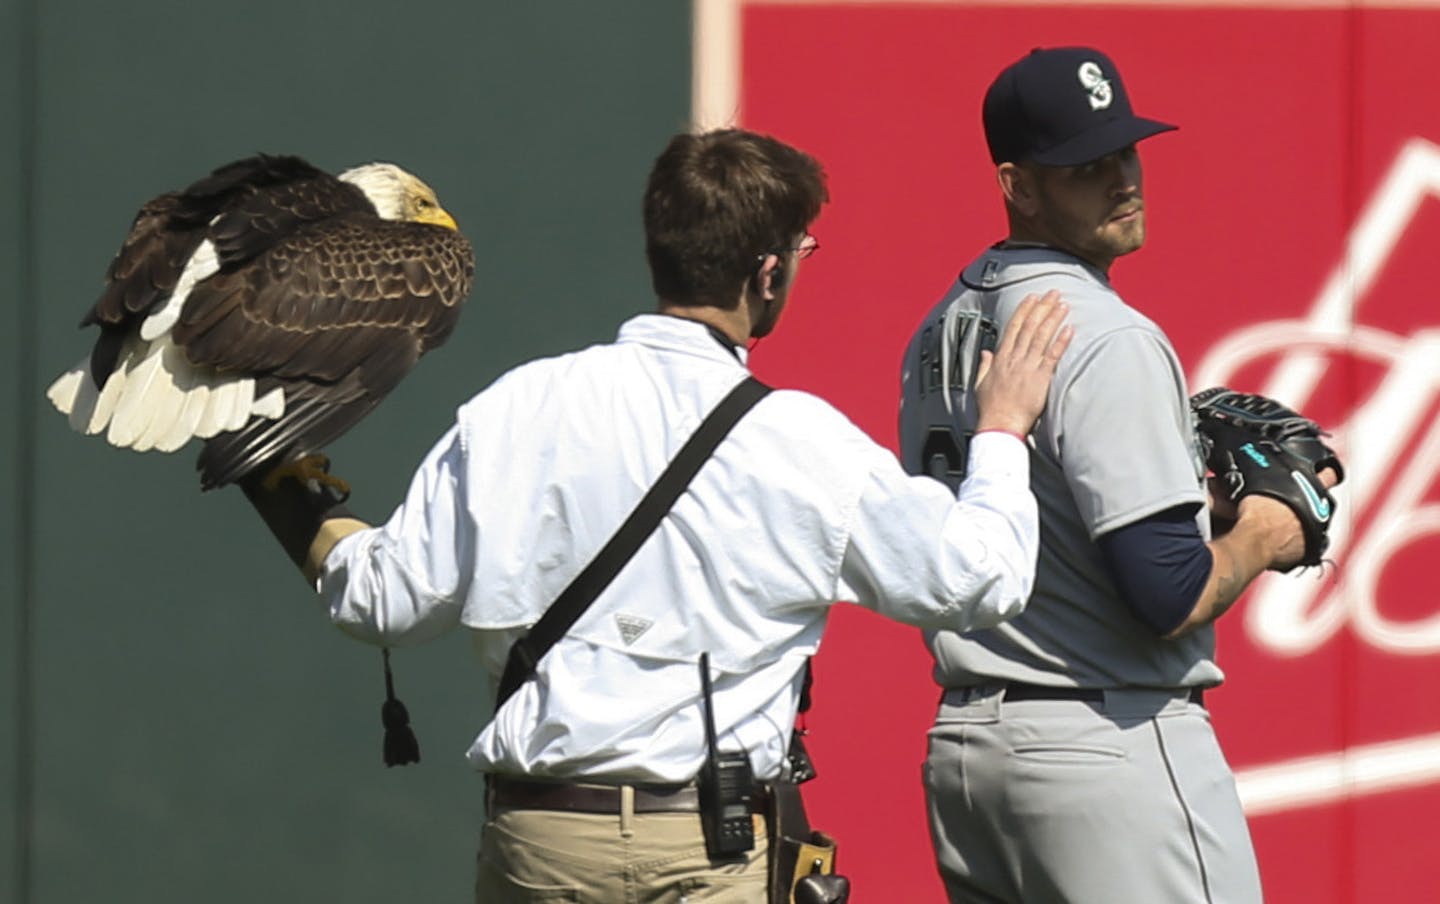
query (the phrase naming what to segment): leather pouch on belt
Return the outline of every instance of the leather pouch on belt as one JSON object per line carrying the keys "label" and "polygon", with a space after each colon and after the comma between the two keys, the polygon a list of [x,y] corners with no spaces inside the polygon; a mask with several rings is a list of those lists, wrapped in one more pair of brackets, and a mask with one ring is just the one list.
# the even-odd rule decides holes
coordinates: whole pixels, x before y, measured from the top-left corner
{"label": "leather pouch on belt", "polygon": [[845,904],[849,895],[849,880],[835,874],[837,845],[833,838],[810,828],[798,787],[790,782],[775,782],[770,800],[769,904]]}

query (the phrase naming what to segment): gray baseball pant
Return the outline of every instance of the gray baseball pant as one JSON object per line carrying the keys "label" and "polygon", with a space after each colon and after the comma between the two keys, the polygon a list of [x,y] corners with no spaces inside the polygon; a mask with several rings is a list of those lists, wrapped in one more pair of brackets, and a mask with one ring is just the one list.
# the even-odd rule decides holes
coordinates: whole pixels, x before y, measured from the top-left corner
{"label": "gray baseball pant", "polygon": [[1215,738],[1207,711],[1183,691],[1106,690],[1103,703],[1072,700],[1005,701],[1003,685],[947,690],[932,728],[924,771],[932,837],[940,871],[952,904],[1255,904],[1263,900],[1257,866],[1232,774]]}

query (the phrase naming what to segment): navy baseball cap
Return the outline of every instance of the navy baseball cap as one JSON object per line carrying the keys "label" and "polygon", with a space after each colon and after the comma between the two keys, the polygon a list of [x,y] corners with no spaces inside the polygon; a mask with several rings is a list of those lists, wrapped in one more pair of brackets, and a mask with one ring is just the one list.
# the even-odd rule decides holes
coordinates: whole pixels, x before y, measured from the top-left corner
{"label": "navy baseball cap", "polygon": [[1145,138],[1178,128],[1170,124],[1134,116],[1128,95],[1114,63],[1101,51],[1082,47],[1037,48],[1002,71],[988,89],[983,104],[984,129],[993,163],[1030,161],[1047,166],[1078,166],[1105,156]]}

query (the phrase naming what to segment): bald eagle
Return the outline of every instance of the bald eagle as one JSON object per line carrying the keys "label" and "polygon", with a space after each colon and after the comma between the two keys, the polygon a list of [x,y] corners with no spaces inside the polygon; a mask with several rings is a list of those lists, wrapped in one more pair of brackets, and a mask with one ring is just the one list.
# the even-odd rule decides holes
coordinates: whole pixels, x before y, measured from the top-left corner
{"label": "bald eagle", "polygon": [[317,452],[355,425],[407,374],[421,356],[450,336],[474,278],[472,246],[426,184],[393,164],[373,162],[333,176],[296,157],[260,155],[223,166],[183,190],[160,195],[143,206],[108,270],[105,288],[80,325],[101,329],[90,355],[52,383],[46,395],[78,431],[103,435],[112,445],[138,450],[176,451],[194,437],[205,441],[197,463],[203,489],[218,487]]}

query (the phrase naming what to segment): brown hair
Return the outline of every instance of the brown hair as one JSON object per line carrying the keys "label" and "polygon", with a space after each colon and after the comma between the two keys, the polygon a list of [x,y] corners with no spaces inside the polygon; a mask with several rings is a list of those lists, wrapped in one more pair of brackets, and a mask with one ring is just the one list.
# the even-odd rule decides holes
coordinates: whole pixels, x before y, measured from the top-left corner
{"label": "brown hair", "polygon": [[741,286],[758,268],[757,256],[786,249],[808,228],[829,198],[823,170],[814,158],[773,138],[740,129],[725,129],[696,134],[678,134],[656,160],[648,179],[643,206],[647,258],[656,295],[675,304],[715,304],[728,308],[737,303]]}

